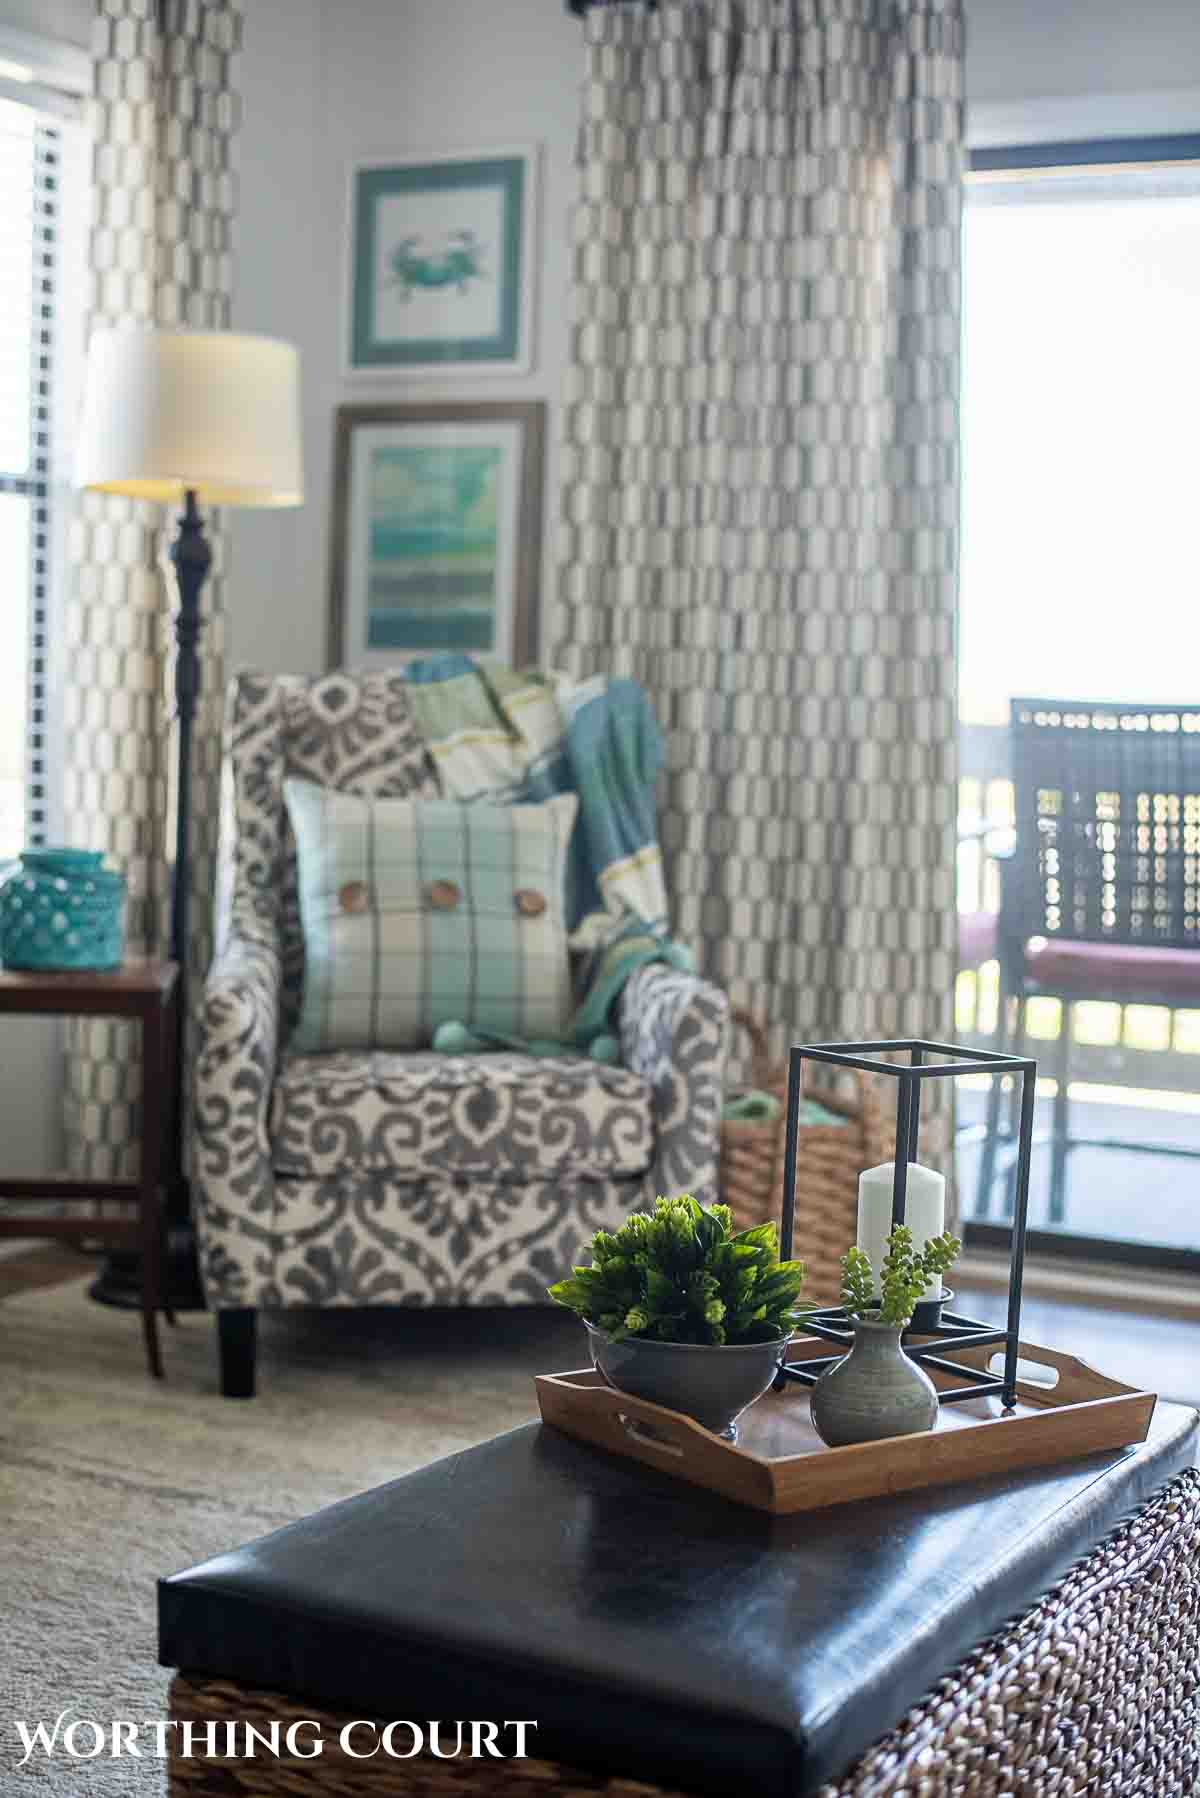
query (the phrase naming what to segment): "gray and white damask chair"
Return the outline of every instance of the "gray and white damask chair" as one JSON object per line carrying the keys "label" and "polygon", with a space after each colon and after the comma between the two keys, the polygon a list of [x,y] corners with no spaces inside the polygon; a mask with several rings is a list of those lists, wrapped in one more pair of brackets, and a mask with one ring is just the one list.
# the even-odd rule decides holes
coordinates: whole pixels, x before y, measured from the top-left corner
{"label": "gray and white damask chair", "polygon": [[228,1397],[253,1394],[257,1310],[289,1307],[539,1304],[596,1228],[610,1227],[661,1191],[714,1198],[727,1007],[720,991],[697,977],[654,965],[630,978],[618,1003],[622,1066],[503,1053],[454,1056],[381,1050],[289,1054],[288,1036],[298,1014],[304,974],[295,855],[282,789],[289,774],[345,791],[436,798],[437,783],[396,673],[308,678],[243,674],[231,684],[225,760],[226,820],[219,881],[218,951],[204,990],[195,1081],[194,1180],[201,1267],[209,1306],[218,1312],[222,1390]]}

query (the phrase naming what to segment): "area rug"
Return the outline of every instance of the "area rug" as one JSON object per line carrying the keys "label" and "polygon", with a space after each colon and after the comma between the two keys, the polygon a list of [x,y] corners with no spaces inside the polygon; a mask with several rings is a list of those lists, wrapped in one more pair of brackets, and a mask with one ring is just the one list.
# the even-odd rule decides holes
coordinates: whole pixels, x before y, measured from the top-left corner
{"label": "area rug", "polygon": [[78,1718],[151,1720],[164,1717],[168,1673],[155,1660],[155,1579],[281,1526],[312,1510],[527,1421],[536,1414],[531,1374],[580,1364],[581,1334],[572,1318],[552,1312],[329,1312],[281,1314],[263,1319],[259,1398],[243,1404],[218,1397],[213,1320],[194,1313],[163,1334],[167,1379],[159,1384],[146,1375],[138,1317],[98,1307],[75,1282],[6,1298],[0,1304],[0,1792],[47,1798],[122,1798],[165,1791],[163,1768],[157,1761],[36,1759],[15,1770],[23,1751],[14,1719],[52,1721],[67,1705]]}

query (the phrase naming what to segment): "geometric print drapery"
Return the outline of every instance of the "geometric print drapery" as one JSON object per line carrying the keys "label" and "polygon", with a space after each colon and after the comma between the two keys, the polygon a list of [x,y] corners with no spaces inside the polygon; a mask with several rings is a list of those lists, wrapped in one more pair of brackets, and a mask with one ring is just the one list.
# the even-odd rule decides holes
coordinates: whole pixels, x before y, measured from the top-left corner
{"label": "geometric print drapery", "polygon": [[[241,0],[97,0],[93,29],[91,291],[90,326],[143,323],[212,329],[229,326],[232,227],[236,196],[230,151],[238,110],[234,71],[241,38]],[[163,952],[170,874],[167,858],[173,763],[173,576],[162,555],[174,531],[174,517],[161,507],[102,495],[80,495],[72,527],[64,670],[64,810],[69,842],[107,851],[128,877],[127,946],[130,953]],[[129,1177],[136,1170],[136,1123],[141,1081],[138,1043],[126,1024],[97,1020],[73,1025],[68,1034],[65,1127],[68,1166],[94,1177]],[[195,727],[192,790],[193,895],[189,966],[193,977],[206,971],[211,951],[211,894],[215,863],[225,647],[220,521],[208,520],[215,563],[203,590],[202,687]]]}
{"label": "geometric print drapery", "polygon": [[[559,574],[548,639],[555,664],[630,674],[647,685],[669,738],[662,823],[676,930],[698,950],[701,970],[772,1023],[776,1041],[950,1036],[955,971],[955,650],[963,25],[961,0],[661,0],[657,7],[597,6],[586,15],[587,59],[575,218],[571,364],[564,427]],[[922,1157],[945,1155],[949,1099],[928,1089]]]}

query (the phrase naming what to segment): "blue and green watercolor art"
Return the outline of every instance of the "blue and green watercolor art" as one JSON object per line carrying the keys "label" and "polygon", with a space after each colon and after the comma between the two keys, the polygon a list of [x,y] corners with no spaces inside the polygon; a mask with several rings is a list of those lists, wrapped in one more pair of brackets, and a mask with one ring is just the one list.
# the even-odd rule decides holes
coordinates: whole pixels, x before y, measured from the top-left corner
{"label": "blue and green watercolor art", "polygon": [[473,445],[451,446],[376,446],[370,464],[369,560],[367,579],[367,647],[371,650],[415,651],[440,648],[485,652],[495,647],[498,558],[498,499],[504,453],[499,446]]}

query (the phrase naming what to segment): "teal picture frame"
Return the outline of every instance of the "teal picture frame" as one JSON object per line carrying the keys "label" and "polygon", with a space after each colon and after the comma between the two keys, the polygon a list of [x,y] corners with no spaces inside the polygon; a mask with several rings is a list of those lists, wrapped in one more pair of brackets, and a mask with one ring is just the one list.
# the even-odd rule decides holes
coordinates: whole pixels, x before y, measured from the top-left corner
{"label": "teal picture frame", "polygon": [[531,365],[534,238],[538,195],[536,146],[471,153],[443,154],[356,164],[351,173],[346,367],[349,373],[476,371],[527,372]]}

